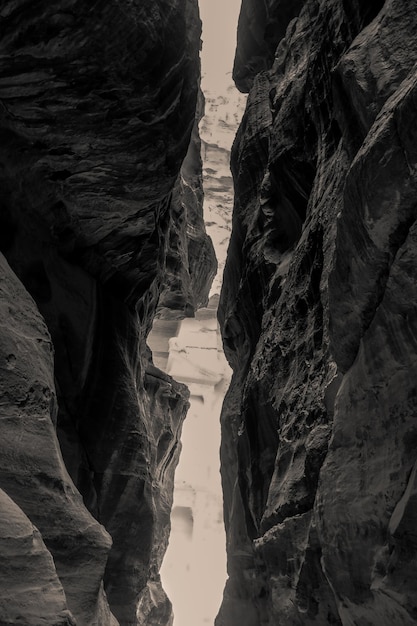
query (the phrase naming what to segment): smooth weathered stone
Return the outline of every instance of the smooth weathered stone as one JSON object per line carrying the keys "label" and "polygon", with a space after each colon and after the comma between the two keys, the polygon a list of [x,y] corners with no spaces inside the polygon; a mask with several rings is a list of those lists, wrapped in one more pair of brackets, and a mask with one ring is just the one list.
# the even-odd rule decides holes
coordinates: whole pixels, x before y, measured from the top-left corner
{"label": "smooth weathered stone", "polygon": [[[110,536],[85,508],[81,496],[72,483],[64,464],[55,430],[57,406],[53,374],[53,349],[50,336],[34,302],[10,268],[2,255],[0,255],[0,318],[1,322],[0,345],[0,425],[1,429],[0,486],[14,502],[14,506],[10,505],[10,530],[14,529],[13,516],[18,516],[18,506],[27,517],[41,534],[35,538],[41,552],[42,539],[46,546],[42,557],[48,565],[48,549],[53,558],[58,578],[54,583],[57,594],[61,583],[65,593],[61,600],[71,611],[78,624],[113,624],[101,584],[111,543]],[[22,592],[30,583],[26,576],[33,575],[29,567],[30,551],[35,548],[28,547],[28,570],[21,576]],[[2,579],[8,578],[8,558],[2,560]],[[53,607],[48,607],[45,597],[45,612],[50,613]],[[56,599],[51,595],[51,602],[56,606]],[[55,571],[51,564],[48,569]]]}
{"label": "smooth weathered stone", "polygon": [[7,495],[4,491],[0,490],[0,566],[2,574],[0,584],[0,619],[2,624],[24,623],[29,626],[37,626],[41,623],[63,626],[74,626],[75,622],[68,610],[64,591],[56,573],[54,562],[43,541],[39,532],[21,510]]}

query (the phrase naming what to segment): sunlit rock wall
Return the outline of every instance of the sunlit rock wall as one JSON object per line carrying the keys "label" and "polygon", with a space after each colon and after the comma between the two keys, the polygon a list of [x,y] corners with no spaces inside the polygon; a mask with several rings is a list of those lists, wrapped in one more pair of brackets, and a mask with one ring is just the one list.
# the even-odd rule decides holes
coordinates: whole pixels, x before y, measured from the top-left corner
{"label": "sunlit rock wall", "polygon": [[[169,270],[171,276],[187,267],[187,279],[176,289],[183,313],[205,301],[215,269],[211,246],[204,235],[198,198],[182,217],[188,194],[179,189],[186,177],[180,171],[195,123],[199,83],[200,24],[196,0],[152,0],[85,3],[80,0],[27,3],[22,0],[1,2],[0,81],[0,247],[1,251],[0,384],[0,483],[2,503],[0,537],[0,623],[93,625],[167,623],[171,608],[161,588],[158,573],[167,541],[174,469],[178,459],[178,439],[188,403],[188,390],[154,367],[145,341]],[[185,243],[174,267],[170,262],[178,238],[186,242],[188,230],[206,253],[203,264]],[[185,168],[195,174],[192,193],[199,197],[199,157],[194,163],[190,154]],[[34,568],[43,569],[36,579]]]}
{"label": "sunlit rock wall", "polygon": [[417,8],[402,0],[368,2],[328,0],[243,2],[234,73],[239,87],[250,90],[246,112],[231,154],[236,193],[232,235],[219,310],[226,354],[235,372],[222,414],[222,461],[229,577],[216,626],[302,625],[315,624],[371,625],[416,624],[417,606],[415,520],[416,516],[416,301],[416,186]]}
{"label": "sunlit rock wall", "polygon": [[220,294],[221,285],[231,230],[232,224],[233,200],[233,183],[230,165],[231,148],[234,138],[245,108],[246,96],[237,91],[229,76],[225,76],[223,81],[217,84],[213,81],[205,81],[203,76],[202,86],[205,98],[205,113],[200,123],[199,129],[201,140],[203,167],[204,205],[204,214],[206,229],[214,244],[218,265],[218,271],[211,288],[211,294]]}

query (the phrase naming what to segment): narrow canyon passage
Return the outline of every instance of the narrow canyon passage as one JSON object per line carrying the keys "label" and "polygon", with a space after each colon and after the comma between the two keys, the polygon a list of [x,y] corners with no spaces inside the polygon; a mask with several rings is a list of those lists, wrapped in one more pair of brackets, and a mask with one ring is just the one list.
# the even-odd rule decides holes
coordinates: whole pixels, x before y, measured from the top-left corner
{"label": "narrow canyon passage", "polygon": [[[0,626],[173,626],[172,606],[161,584],[160,570],[174,605],[176,626],[417,626],[417,44],[417,4],[401,0],[202,0],[204,118],[201,89],[199,0],[1,0],[0,13]],[[164,564],[172,513],[171,545]]]}
{"label": "narrow canyon passage", "polygon": [[190,392],[190,408],[182,428],[180,460],[176,470],[169,545],[161,569],[162,585],[173,605],[174,626],[212,626],[220,607],[227,575],[226,562],[226,541],[223,518],[223,503],[220,474],[220,414],[224,396],[230,381],[231,372],[223,353],[221,336],[217,320],[217,309],[231,228],[233,205],[233,183],[230,170],[230,156],[231,146],[244,110],[246,97],[237,91],[232,79],[232,71],[240,1],[230,1],[226,6],[219,0],[199,0],[202,22],[202,79],[201,86],[204,98],[204,114],[199,125],[203,174],[204,201],[203,205],[205,228],[213,242],[218,266],[211,288],[208,306],[196,312],[195,317],[177,321],[156,319],[148,339],[155,365],[180,382],[186,384]]}

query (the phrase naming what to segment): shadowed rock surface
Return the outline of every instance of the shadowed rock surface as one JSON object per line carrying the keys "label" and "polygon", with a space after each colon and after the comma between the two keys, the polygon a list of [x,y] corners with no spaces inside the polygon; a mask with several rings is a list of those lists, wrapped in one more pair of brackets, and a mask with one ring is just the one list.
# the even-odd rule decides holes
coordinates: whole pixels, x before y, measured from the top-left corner
{"label": "shadowed rock surface", "polygon": [[415,519],[416,420],[416,183],[417,10],[402,0],[368,2],[325,0],[259,2],[245,0],[242,4],[234,73],[239,88],[250,89],[246,111],[231,154],[236,196],[232,232],[220,304],[220,317],[226,354],[235,371],[222,414],[222,462],[229,577],[216,626],[304,625],[313,624],[373,625],[416,624],[417,610]]}
{"label": "shadowed rock surface", "polygon": [[0,77],[0,248],[6,259],[1,264],[1,377],[0,400],[1,447],[0,487],[14,503],[1,511],[20,522],[16,532],[16,551],[27,535],[28,563],[21,569],[21,587],[33,583],[33,562],[45,562],[44,571],[19,615],[8,612],[10,560],[5,542],[1,541],[0,623],[36,623],[36,607],[42,587],[43,624],[121,625],[169,623],[171,607],[159,583],[159,569],[167,543],[174,471],[178,459],[181,425],[188,406],[188,391],[153,366],[146,340],[162,292],[165,288],[164,306],[175,309],[175,316],[189,314],[206,301],[215,267],[212,246],[205,234],[201,216],[200,163],[195,132],[189,154],[180,174],[195,123],[199,83],[200,20],[195,0],[96,1],[63,0],[56,3],[6,0],[1,4]]}
{"label": "shadowed rock surface", "polygon": [[199,131],[199,124],[204,112],[204,95],[200,89],[198,97],[195,121],[187,154],[183,162],[180,174],[173,191],[171,205],[172,215],[164,277],[164,288],[159,298],[157,313],[157,318],[168,319],[182,318],[193,315],[196,310],[207,304],[210,290],[217,267],[217,263],[212,240],[206,234],[203,212],[203,180],[201,150],[201,141]]}
{"label": "shadowed rock surface", "polygon": [[[57,411],[56,393],[54,383],[53,350],[51,338],[34,302],[1,255],[1,270],[0,291],[1,297],[0,386],[1,408],[1,484],[4,491],[2,514],[2,528],[8,521],[10,545],[3,538],[1,555],[2,573],[0,591],[1,622],[6,623],[21,623],[32,618],[32,613],[41,609],[38,598],[44,586],[54,585],[54,592],[43,597],[44,620],[52,612],[49,601],[55,606],[59,598],[64,605],[64,587],[67,605],[75,617],[80,615],[86,624],[101,619],[106,623],[111,623],[107,603],[101,589],[102,579],[111,542],[110,536],[86,509],[65,468],[55,431]],[[19,572],[12,572],[19,560],[10,556],[10,550],[15,543],[23,551],[23,537],[28,544],[32,533],[34,546],[28,545],[27,564],[21,571],[21,590],[14,589],[15,598],[28,596],[18,612],[18,604],[12,611],[10,605],[10,579],[19,578]],[[49,584],[30,573],[32,551],[51,571]],[[13,494],[13,503],[6,494]]]}

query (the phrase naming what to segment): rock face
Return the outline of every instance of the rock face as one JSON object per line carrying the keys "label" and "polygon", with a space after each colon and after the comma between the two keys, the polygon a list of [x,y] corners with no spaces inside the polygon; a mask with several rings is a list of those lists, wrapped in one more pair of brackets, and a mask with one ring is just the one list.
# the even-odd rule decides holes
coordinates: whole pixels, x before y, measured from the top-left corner
{"label": "rock face", "polygon": [[222,414],[222,462],[229,577],[216,626],[302,625],[315,624],[369,625],[416,624],[417,606],[415,521],[416,513],[416,294],[416,108],[417,86],[415,34],[417,11],[401,0],[372,1],[310,0],[298,2],[245,0],[242,4],[234,75],[241,89],[250,89],[246,112],[233,147],[232,164],[236,193],[232,236],[219,308],[226,354],[235,372]]}
{"label": "rock face", "polygon": [[172,214],[168,248],[164,276],[164,288],[159,298],[157,313],[158,318],[171,320],[192,316],[196,310],[207,304],[209,293],[217,268],[217,262],[212,241],[206,234],[203,213],[203,181],[200,132],[199,127],[200,120],[204,113],[204,96],[200,90],[198,99],[195,122],[188,151],[182,165],[181,171],[173,191],[171,206]]}
{"label": "rock face", "polygon": [[304,2],[304,0],[261,0],[243,0],[239,17],[237,36],[237,44],[233,75],[237,87],[243,92],[249,91],[257,73],[270,68],[273,62],[278,43],[284,38],[289,22],[299,14]]}
{"label": "rock face", "polygon": [[[0,623],[25,623],[42,624],[92,625],[169,623],[171,606],[160,586],[159,569],[167,543],[174,471],[179,456],[178,441],[188,404],[188,390],[153,366],[146,340],[162,292],[176,272],[187,277],[176,285],[175,315],[189,313],[206,299],[215,269],[212,249],[203,230],[198,182],[202,176],[191,149],[180,175],[195,124],[199,82],[200,21],[195,0],[112,1],[91,4],[76,0],[29,3],[5,0],[1,5],[0,80],[0,184],[1,192],[0,225],[1,273],[0,401],[2,510],[0,548]],[[17,612],[6,598],[18,597],[28,585],[32,591]],[[189,206],[186,175],[194,174],[193,205]],[[33,568],[43,567],[35,585]],[[7,536],[7,519],[14,528]],[[15,585],[19,572],[21,591]]]}
{"label": "rock face", "polygon": [[[43,607],[38,603],[43,581],[37,579],[31,564],[37,558],[39,568],[43,560],[50,571],[47,583],[55,588],[49,599],[55,606],[60,598],[62,614],[65,596],[60,583],[65,588],[66,604],[75,616],[82,616],[84,623],[93,623],[100,615],[104,623],[109,623],[109,611],[104,595],[99,591],[112,539],[86,509],[65,468],[55,431],[57,407],[53,373],[53,348],[49,334],[34,302],[1,255],[1,324],[0,361],[1,365],[0,392],[2,410],[1,465],[1,482],[3,491],[2,526],[3,530],[2,551],[2,579],[0,607],[6,612],[0,616],[7,624],[33,618],[32,611],[45,610],[45,619],[51,610],[47,593]],[[16,568],[15,579],[24,573],[31,574],[31,579],[25,580],[21,590],[15,589],[15,600],[24,597],[27,587],[34,590],[22,607],[10,607],[10,567]],[[23,562],[25,543],[28,549],[27,563],[20,574],[16,563]],[[14,543],[17,551],[16,558],[11,558]],[[8,546],[6,530],[8,526],[10,541]],[[12,501],[6,494],[13,494]]]}

